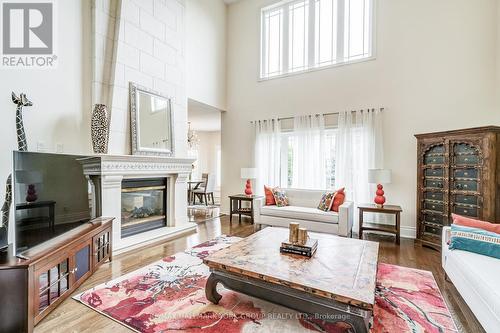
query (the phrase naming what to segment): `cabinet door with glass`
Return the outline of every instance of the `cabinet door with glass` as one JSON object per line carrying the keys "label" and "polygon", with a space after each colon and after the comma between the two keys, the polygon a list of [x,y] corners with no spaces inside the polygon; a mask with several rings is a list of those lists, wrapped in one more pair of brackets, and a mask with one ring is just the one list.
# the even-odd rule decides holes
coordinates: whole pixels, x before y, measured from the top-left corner
{"label": "cabinet door with glass", "polygon": [[87,277],[91,275],[92,271],[92,243],[91,239],[85,241],[75,248],[72,252],[70,264],[71,264],[71,279],[74,288],[78,287]]}
{"label": "cabinet door with glass", "polygon": [[109,259],[111,262],[112,238],[112,230],[113,229],[109,228],[93,237],[93,265],[94,269],[95,269]]}
{"label": "cabinet door with glass", "polygon": [[35,319],[34,321],[36,325],[49,311],[49,309],[57,305],[61,300],[61,296],[68,292],[72,283],[71,280],[70,256],[63,256],[35,269],[34,279],[35,287],[34,291],[38,296],[34,299],[33,310]]}

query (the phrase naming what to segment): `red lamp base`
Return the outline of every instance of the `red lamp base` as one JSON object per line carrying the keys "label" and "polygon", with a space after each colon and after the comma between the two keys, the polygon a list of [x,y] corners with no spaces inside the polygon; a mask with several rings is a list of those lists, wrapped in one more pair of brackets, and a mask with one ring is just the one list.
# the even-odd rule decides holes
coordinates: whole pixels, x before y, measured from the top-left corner
{"label": "red lamp base", "polygon": [[386,202],[386,198],[384,196],[383,186],[380,184],[378,184],[377,186],[376,197],[375,195],[374,201],[377,206],[377,207],[382,208],[385,202]]}
{"label": "red lamp base", "polygon": [[249,196],[253,195],[251,181],[250,179],[247,179],[245,187],[245,191],[244,191],[247,196]]}

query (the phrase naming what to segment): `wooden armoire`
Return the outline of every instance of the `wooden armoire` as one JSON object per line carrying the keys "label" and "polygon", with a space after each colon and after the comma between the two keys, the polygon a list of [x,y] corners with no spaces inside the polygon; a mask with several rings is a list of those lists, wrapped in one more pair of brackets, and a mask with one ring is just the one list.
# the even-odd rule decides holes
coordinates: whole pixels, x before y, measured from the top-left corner
{"label": "wooden armoire", "polygon": [[483,127],[414,135],[417,139],[418,162],[417,179],[417,237],[423,245],[440,249],[442,228],[452,223],[451,218],[452,213],[493,222],[500,223],[500,127],[489,126]]}

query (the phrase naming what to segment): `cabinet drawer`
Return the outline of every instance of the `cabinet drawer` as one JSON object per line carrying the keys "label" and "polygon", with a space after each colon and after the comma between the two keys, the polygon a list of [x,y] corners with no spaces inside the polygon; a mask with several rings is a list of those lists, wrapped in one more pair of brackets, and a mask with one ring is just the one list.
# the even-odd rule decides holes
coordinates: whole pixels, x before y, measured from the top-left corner
{"label": "cabinet drawer", "polygon": [[456,155],[455,158],[455,164],[460,165],[475,165],[479,164],[479,159],[477,155],[472,155],[466,154],[468,155]]}
{"label": "cabinet drawer", "polygon": [[440,215],[428,214],[424,214],[424,220],[431,223],[436,224],[443,224],[444,216]]}
{"label": "cabinet drawer", "polygon": [[444,164],[444,156],[442,155],[426,155],[424,159],[424,163],[428,165],[437,165]]}
{"label": "cabinet drawer", "polygon": [[427,199],[424,203],[424,207],[426,210],[430,210],[440,212],[444,212],[444,204],[441,202],[435,202],[427,201]]}
{"label": "cabinet drawer", "polygon": [[431,179],[425,179],[424,184],[425,187],[428,188],[432,188],[439,189],[443,188],[443,180],[441,179],[437,180]]}
{"label": "cabinet drawer", "polygon": [[472,217],[478,217],[478,208],[476,207],[468,207],[455,205],[453,208],[453,212],[459,215],[467,216]]}
{"label": "cabinet drawer", "polygon": [[476,169],[455,169],[454,173],[454,177],[459,178],[478,178],[478,170]]}
{"label": "cabinet drawer", "polygon": [[425,176],[434,177],[443,177],[444,175],[444,169],[440,168],[436,168],[432,169],[430,168],[425,170]]}
{"label": "cabinet drawer", "polygon": [[439,226],[428,224],[424,222],[423,228],[423,232],[426,234],[437,235],[435,236],[440,236],[442,232],[442,228]]}
{"label": "cabinet drawer", "polygon": [[478,182],[474,180],[469,181],[465,180],[454,180],[453,184],[453,188],[457,189],[455,190],[468,191],[478,191]]}
{"label": "cabinet drawer", "polygon": [[444,196],[443,192],[439,192],[427,191],[424,194],[424,198],[426,199],[442,201],[444,200]]}
{"label": "cabinet drawer", "polygon": [[454,198],[455,203],[458,203],[470,205],[478,205],[479,201],[477,196],[467,195],[455,195]]}

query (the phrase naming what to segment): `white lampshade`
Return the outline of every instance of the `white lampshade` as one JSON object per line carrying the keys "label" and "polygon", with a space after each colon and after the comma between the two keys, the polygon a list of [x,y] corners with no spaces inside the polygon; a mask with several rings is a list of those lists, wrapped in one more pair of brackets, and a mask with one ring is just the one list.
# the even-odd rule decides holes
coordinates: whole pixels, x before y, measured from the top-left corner
{"label": "white lampshade", "polygon": [[255,179],[257,176],[257,169],[255,168],[241,168],[241,178],[244,179]]}
{"label": "white lampshade", "polygon": [[391,183],[391,170],[389,169],[369,169],[368,172],[368,182],[374,184],[387,184]]}

